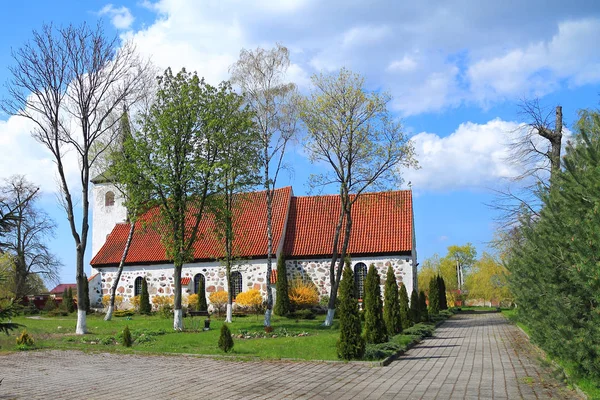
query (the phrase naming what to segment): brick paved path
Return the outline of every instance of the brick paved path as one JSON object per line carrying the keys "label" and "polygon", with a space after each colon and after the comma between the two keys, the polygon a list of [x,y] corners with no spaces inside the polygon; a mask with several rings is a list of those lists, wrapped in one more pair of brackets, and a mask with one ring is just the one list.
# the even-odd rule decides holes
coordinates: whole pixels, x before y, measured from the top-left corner
{"label": "brick paved path", "polygon": [[387,367],[373,367],[364,363],[344,363],[267,361],[234,361],[184,356],[152,356],[105,354],[89,354],[73,351],[20,352],[0,356],[0,399],[115,399],[165,399],[182,398],[235,399],[245,398],[276,399],[288,398],[375,399],[493,399],[578,398],[578,396],[553,380],[537,362],[534,350],[521,331],[499,314],[464,314],[453,317],[438,328],[435,338],[426,340]]}

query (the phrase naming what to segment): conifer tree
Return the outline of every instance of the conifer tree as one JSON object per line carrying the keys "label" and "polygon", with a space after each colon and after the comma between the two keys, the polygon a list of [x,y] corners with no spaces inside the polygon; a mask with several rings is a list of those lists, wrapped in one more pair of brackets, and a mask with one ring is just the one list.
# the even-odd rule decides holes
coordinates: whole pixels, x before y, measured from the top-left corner
{"label": "conifer tree", "polygon": [[440,310],[446,310],[448,309],[446,292],[446,287],[445,282],[442,276],[438,275],[438,279],[440,304]]}
{"label": "conifer tree", "polygon": [[218,342],[218,347],[222,350],[227,353],[227,352],[231,351],[234,346],[234,344],[230,329],[228,327],[227,323],[223,323],[222,327],[221,325],[220,336]]}
{"label": "conifer tree", "polygon": [[387,331],[389,337],[396,335],[402,331],[402,325],[398,293],[398,287],[393,269],[390,264],[387,271],[385,287],[384,288],[384,319]]}
{"label": "conifer tree", "polygon": [[139,309],[140,314],[150,314],[152,309],[151,307],[148,290],[147,283],[146,279],[144,277],[142,280],[142,286],[140,296],[140,304]]}
{"label": "conifer tree", "polygon": [[428,311],[427,306],[427,299],[424,291],[420,291],[419,296],[419,306],[420,322],[427,322],[429,319]]}
{"label": "conifer tree", "polygon": [[66,310],[68,313],[68,300],[69,302],[68,295],[68,291],[66,287],[63,291],[62,296],[62,302],[60,306],[60,308]]}
{"label": "conifer tree", "polygon": [[429,315],[435,315],[439,314],[440,308],[440,299],[439,276],[435,276],[431,278],[429,285]]}
{"label": "conifer tree", "polygon": [[84,274],[85,283],[84,286],[84,293],[83,298],[84,302],[84,306],[86,313],[90,313],[90,305],[89,286],[89,282],[86,274]]}
{"label": "conifer tree", "polygon": [[367,343],[374,343],[372,344],[382,343],[387,341],[387,337],[385,325],[383,318],[383,306],[381,298],[380,277],[374,265],[371,264],[368,271],[365,283],[364,314],[365,320],[365,339]]}
{"label": "conifer tree", "polygon": [[421,322],[420,303],[420,297],[416,289],[413,289],[412,294],[411,292],[410,307],[410,318],[413,324],[417,324]]}
{"label": "conifer tree", "polygon": [[204,279],[200,279],[198,287],[197,299],[196,308],[199,311],[207,311],[208,307],[206,297],[205,284]]}
{"label": "conifer tree", "polygon": [[290,303],[288,291],[288,281],[286,265],[284,256],[280,254],[277,264],[277,271],[276,294],[276,302],[273,310],[275,314],[279,316],[283,316],[289,314],[290,310]]}
{"label": "conifer tree", "polygon": [[337,343],[337,351],[338,357],[345,360],[360,359],[363,357],[365,349],[365,342],[361,334],[362,330],[359,314],[359,307],[354,288],[354,278],[352,270],[348,262],[346,262],[340,286],[340,292],[339,296],[340,302],[339,307],[340,329],[340,337]]}
{"label": "conifer tree", "polygon": [[409,328],[412,324],[412,319],[410,316],[409,300],[406,288],[404,284],[401,284],[399,290],[399,305],[401,324],[403,330]]}

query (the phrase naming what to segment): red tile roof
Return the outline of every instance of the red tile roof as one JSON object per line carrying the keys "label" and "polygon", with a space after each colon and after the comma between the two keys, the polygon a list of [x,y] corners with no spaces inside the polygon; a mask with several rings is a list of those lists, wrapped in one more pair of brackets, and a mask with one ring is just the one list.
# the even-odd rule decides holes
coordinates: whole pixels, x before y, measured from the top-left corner
{"label": "red tile roof", "polygon": [[77,284],[73,283],[75,284],[60,284],[50,291],[51,294],[62,294],[66,288],[67,289],[72,288],[73,292],[77,290]]}
{"label": "red tile roof", "polygon": [[[236,215],[234,228],[235,236],[233,246],[236,257],[251,258],[266,257],[267,250],[266,223],[266,197],[264,191],[247,193],[238,197],[239,205],[236,209]],[[158,214],[158,209],[154,208],[145,214],[136,228],[125,264],[146,264],[169,263],[166,257],[160,234],[149,226]],[[208,212],[203,218],[199,227],[198,238],[194,246],[194,260],[210,260],[224,257],[224,247],[222,242],[216,234],[217,230],[214,219]],[[116,224],[112,232],[108,236],[106,242],[90,262],[92,266],[113,265],[119,264],[130,228],[129,223]],[[273,202],[273,243],[279,243],[282,237],[291,198],[291,187],[286,187],[275,191]],[[193,220],[190,214],[190,222]]]}
{"label": "red tile roof", "polygon": [[273,270],[273,268],[271,271],[270,284],[276,284],[278,275],[277,274],[277,270]]}
{"label": "red tile roof", "polygon": [[[412,250],[412,233],[413,229],[412,206],[412,195],[410,191],[392,191],[386,192],[363,194],[352,207],[352,231],[348,251],[350,255],[377,254],[408,252]],[[328,255],[332,253],[334,233],[341,209],[339,195],[330,196],[294,197],[292,199],[284,246],[284,254],[289,258]]]}

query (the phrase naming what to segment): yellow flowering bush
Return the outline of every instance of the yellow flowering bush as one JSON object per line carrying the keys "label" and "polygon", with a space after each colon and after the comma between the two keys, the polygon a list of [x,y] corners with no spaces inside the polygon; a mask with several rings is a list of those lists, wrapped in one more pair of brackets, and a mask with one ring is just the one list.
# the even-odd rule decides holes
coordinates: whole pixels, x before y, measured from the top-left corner
{"label": "yellow flowering bush", "polygon": [[255,313],[259,313],[263,303],[263,298],[259,290],[255,289],[250,289],[250,290],[238,294],[236,298],[236,302],[237,306],[241,307]]}
{"label": "yellow flowering bush", "polygon": [[292,281],[288,291],[290,302],[296,309],[308,308],[319,304],[319,295],[317,287],[313,282],[301,279],[302,278],[296,278]]}
{"label": "yellow flowering bush", "polygon": [[[116,311],[121,304],[122,304],[123,300],[123,296],[117,295],[116,294],[114,304],[114,308]],[[109,308],[108,307],[110,303],[110,295],[104,295],[102,298],[102,303],[105,308]]]}
{"label": "yellow flowering bush", "polygon": [[152,303],[153,305],[156,310],[161,310],[169,306],[173,306],[174,302],[174,297],[172,296],[163,296],[157,295],[152,298]]}
{"label": "yellow flowering bush", "polygon": [[139,310],[140,302],[140,295],[136,295],[138,296],[135,296],[130,299],[130,303],[136,312],[140,311]]}
{"label": "yellow flowering bush", "polygon": [[195,309],[197,305],[198,299],[198,295],[196,294],[190,294],[187,298],[187,304],[188,308],[191,308]]}
{"label": "yellow flowering bush", "polygon": [[212,292],[209,297],[209,299],[214,308],[216,309],[219,315],[226,305],[228,300],[228,292],[224,291],[215,291],[217,292]]}

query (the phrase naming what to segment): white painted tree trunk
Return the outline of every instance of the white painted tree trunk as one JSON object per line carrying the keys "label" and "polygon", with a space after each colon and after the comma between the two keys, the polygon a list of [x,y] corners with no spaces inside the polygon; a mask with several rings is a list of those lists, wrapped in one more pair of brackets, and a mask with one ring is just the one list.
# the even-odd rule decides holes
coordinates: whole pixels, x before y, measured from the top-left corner
{"label": "white painted tree trunk", "polygon": [[77,317],[76,334],[78,335],[82,335],[87,333],[86,314],[86,310],[82,310],[78,309],[77,312]]}
{"label": "white painted tree trunk", "polygon": [[113,313],[114,310],[113,305],[109,305],[108,308],[107,312],[104,318],[105,321],[110,321],[112,319]]}
{"label": "white painted tree trunk", "polygon": [[323,324],[323,326],[332,326],[334,316],[335,312],[335,309],[328,309],[326,318]]}
{"label": "white painted tree trunk", "polygon": [[231,304],[227,304],[226,314],[226,318],[225,322],[227,323],[231,323],[232,321],[232,306]]}
{"label": "white painted tree trunk", "polygon": [[267,309],[265,313],[264,327],[265,326],[267,327],[271,326],[271,319],[272,311],[271,309]]}
{"label": "white painted tree trunk", "polygon": [[173,326],[175,331],[182,331],[183,329],[183,316],[182,309],[177,309],[173,311],[174,317],[174,324]]}

